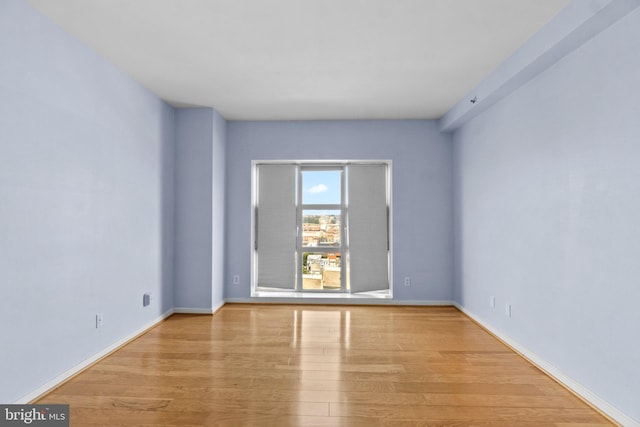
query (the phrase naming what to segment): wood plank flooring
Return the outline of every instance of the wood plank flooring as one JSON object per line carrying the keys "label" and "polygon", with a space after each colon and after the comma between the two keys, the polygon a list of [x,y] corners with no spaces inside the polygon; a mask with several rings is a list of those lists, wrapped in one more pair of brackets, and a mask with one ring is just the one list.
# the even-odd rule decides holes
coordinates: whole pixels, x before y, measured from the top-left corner
{"label": "wood plank flooring", "polygon": [[509,349],[453,307],[397,307],[258,305],[231,304],[225,306],[214,315],[174,315],[147,333],[80,374],[36,403],[70,403],[72,426],[393,426],[610,426],[606,419]]}

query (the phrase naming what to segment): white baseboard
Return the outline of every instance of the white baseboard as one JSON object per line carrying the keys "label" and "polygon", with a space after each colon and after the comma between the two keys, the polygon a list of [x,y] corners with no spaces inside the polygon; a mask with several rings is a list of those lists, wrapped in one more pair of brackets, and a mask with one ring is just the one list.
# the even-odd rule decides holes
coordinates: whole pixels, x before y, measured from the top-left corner
{"label": "white baseboard", "polygon": [[211,308],[193,308],[183,307],[179,307],[174,309],[174,313],[177,314],[212,314],[213,312]]}
{"label": "white baseboard", "polygon": [[480,325],[503,342],[520,354],[548,375],[569,389],[574,393],[618,423],[625,427],[640,427],[640,423],[628,416],[612,405],[592,392],[588,389],[562,372],[557,368],[536,354],[485,322],[479,317],[458,303],[454,303],[455,307]]}
{"label": "white baseboard", "polygon": [[315,296],[311,298],[294,297],[290,298],[286,297],[263,297],[241,298],[228,298],[224,301],[228,303],[268,304],[292,304],[311,305],[315,304],[326,305],[368,305],[417,306],[454,306],[453,301],[447,300],[398,300],[378,298],[338,298],[334,297],[330,298]]}
{"label": "white baseboard", "polygon": [[211,308],[200,308],[178,307],[173,309],[173,313],[180,314],[206,314],[211,315],[217,312],[225,303],[225,301],[221,301],[215,306]]}
{"label": "white baseboard", "polygon": [[26,404],[34,400],[55,388],[79,372],[90,366],[99,360],[147,331],[174,313],[172,308],[157,318],[147,323],[141,327],[97,353],[73,367],[62,373],[33,391],[23,396],[14,403],[18,404]]}

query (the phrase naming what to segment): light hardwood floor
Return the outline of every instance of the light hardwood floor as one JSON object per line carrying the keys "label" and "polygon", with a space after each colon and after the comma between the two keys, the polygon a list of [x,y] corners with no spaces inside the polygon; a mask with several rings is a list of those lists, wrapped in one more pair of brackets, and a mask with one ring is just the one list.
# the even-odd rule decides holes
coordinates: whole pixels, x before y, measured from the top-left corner
{"label": "light hardwood floor", "polygon": [[225,306],[213,316],[199,315],[175,315],[42,398],[38,403],[70,403],[71,426],[241,426],[510,426],[609,426],[607,420],[497,340],[453,307],[424,307],[249,305],[232,304]]}

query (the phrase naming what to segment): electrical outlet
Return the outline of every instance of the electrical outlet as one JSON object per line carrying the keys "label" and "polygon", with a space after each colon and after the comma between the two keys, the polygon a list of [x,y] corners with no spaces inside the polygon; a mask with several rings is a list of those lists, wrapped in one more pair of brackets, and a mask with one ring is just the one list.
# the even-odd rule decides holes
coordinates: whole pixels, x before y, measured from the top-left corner
{"label": "electrical outlet", "polygon": [[496,299],[495,301],[495,296],[490,296],[489,301],[490,307],[495,309]]}
{"label": "electrical outlet", "polygon": [[151,293],[144,293],[143,296],[143,307],[149,306],[151,303]]}
{"label": "electrical outlet", "polygon": [[405,277],[404,280],[404,286],[408,286],[407,287],[411,286],[411,278],[409,277]]}
{"label": "electrical outlet", "polygon": [[233,275],[233,283],[234,285],[238,285],[240,282],[240,276],[238,275]]}
{"label": "electrical outlet", "polygon": [[512,313],[512,309],[511,304],[505,304],[505,314],[507,317],[511,317]]}
{"label": "electrical outlet", "polygon": [[97,328],[101,328],[103,325],[103,313],[98,313],[97,315],[96,313],[95,323],[96,321],[95,326]]}

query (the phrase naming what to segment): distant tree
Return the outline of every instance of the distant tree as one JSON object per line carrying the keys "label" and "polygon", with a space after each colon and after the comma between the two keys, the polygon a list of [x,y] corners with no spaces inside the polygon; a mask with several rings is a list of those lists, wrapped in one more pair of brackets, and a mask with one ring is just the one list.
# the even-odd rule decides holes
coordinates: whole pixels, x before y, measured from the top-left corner
{"label": "distant tree", "polygon": [[318,216],[312,215],[308,215],[304,217],[304,223],[313,224],[319,224],[320,222],[320,217]]}

